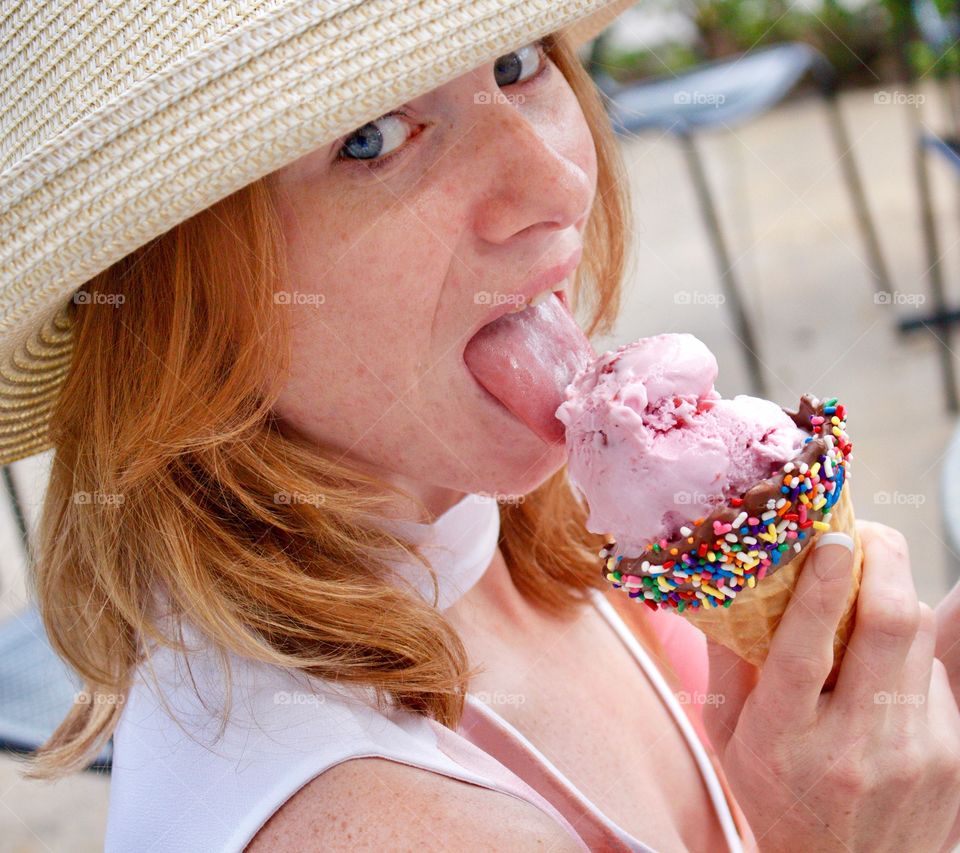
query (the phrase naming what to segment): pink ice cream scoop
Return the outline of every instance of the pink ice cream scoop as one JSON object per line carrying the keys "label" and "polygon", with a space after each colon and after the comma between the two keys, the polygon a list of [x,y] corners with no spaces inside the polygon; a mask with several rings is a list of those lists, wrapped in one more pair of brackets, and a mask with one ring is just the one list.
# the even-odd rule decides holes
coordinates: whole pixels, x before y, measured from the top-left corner
{"label": "pink ice cream scoop", "polygon": [[704,516],[729,497],[739,496],[759,480],[770,477],[782,464],[798,454],[808,433],[800,429],[784,411],[772,401],[741,395],[723,400],[713,387],[718,371],[716,359],[707,347],[693,335],[683,333],[654,335],[603,353],[575,374],[555,415],[565,425],[569,477],[589,506],[588,531],[612,535],[623,557],[638,557],[652,541],[676,536],[681,525]]}

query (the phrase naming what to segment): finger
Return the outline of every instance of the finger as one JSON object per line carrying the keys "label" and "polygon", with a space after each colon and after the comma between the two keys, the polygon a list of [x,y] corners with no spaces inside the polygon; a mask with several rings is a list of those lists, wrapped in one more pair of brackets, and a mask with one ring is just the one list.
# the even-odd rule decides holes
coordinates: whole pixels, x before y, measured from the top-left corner
{"label": "finger", "polygon": [[830,532],[820,535],[804,565],[791,598],[771,641],[768,656],[762,668],[755,693],[755,701],[770,709],[771,719],[788,728],[810,723],[814,720],[822,687],[833,666],[833,641],[852,582],[853,541],[846,533]]}
{"label": "finger", "polygon": [[949,758],[956,762],[960,762],[960,709],[950,685],[947,672],[941,661],[934,657],[932,667],[929,693],[926,702],[927,709],[926,722],[943,758]]}
{"label": "finger", "polygon": [[906,541],[899,531],[882,525],[862,527],[863,571],[853,630],[840,670],[834,695],[839,707],[854,708],[875,707],[874,694],[896,690],[904,663],[918,631],[920,620],[920,608],[912,578]]}
{"label": "finger", "polygon": [[[922,718],[926,725],[927,708],[926,703],[930,689],[931,677],[936,641],[936,620],[933,610],[922,601],[919,605],[920,618],[917,633],[907,654],[902,668],[897,691],[891,694],[882,690],[874,695],[874,703],[888,706],[888,710],[907,721]],[[915,725],[911,729],[917,729]]]}
{"label": "finger", "polygon": [[940,659],[946,668],[955,694],[960,698],[960,583],[957,583],[936,609],[937,625],[937,636],[936,657]]}
{"label": "finger", "polygon": [[755,686],[758,675],[757,668],[740,658],[731,651],[707,637],[707,646],[709,665],[709,681],[708,694],[713,697],[722,695],[725,699],[708,703],[704,709],[703,718],[707,733],[715,750],[721,754],[734,733],[743,705]]}
{"label": "finger", "polygon": [[928,723],[934,733],[953,732],[952,741],[948,735],[941,739],[952,744],[956,757],[960,759],[960,710],[956,697],[951,688],[947,672],[940,659],[934,658],[931,669],[930,687],[927,700],[927,709]]}

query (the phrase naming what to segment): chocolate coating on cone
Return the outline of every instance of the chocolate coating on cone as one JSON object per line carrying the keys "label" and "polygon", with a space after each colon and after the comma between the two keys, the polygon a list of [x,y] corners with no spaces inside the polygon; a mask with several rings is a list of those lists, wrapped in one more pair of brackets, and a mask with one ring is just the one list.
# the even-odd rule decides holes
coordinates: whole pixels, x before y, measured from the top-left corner
{"label": "chocolate coating on cone", "polygon": [[739,591],[753,586],[796,557],[819,530],[827,528],[831,509],[839,498],[847,473],[847,460],[853,447],[845,431],[845,409],[834,399],[825,402],[805,393],[796,411],[784,410],[798,427],[810,433],[801,450],[769,477],[759,481],[740,496],[724,500],[705,517],[682,526],[679,537],[651,542],[641,555],[634,557],[615,557],[616,543],[612,541],[599,555],[604,558],[603,575],[618,588],[622,586],[654,609],[730,606]]}

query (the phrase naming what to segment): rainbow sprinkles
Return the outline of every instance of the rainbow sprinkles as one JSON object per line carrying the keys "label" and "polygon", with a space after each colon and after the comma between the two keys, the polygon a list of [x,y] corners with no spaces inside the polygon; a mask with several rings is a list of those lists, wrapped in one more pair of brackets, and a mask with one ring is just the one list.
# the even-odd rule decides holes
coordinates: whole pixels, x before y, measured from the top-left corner
{"label": "rainbow sprinkles", "polygon": [[728,499],[706,516],[680,528],[678,537],[670,541],[665,538],[647,544],[638,557],[615,556],[616,542],[610,541],[598,554],[603,560],[602,575],[617,588],[621,588],[653,610],[730,607],[741,590],[752,587],[796,556],[820,532],[830,528],[830,513],[849,477],[848,462],[852,448],[846,429],[846,411],[836,398],[820,401],[808,394],[802,396],[797,413],[784,410],[798,426],[811,432],[800,452],[766,480],[760,481],[740,496]]}

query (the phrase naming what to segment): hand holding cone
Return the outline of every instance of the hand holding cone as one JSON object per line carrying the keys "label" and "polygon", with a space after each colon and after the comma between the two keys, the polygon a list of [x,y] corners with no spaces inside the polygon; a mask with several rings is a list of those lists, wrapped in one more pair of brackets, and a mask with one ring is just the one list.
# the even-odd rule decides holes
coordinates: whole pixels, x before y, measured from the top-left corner
{"label": "hand holding cone", "polygon": [[[754,587],[743,590],[730,608],[690,609],[685,611],[686,617],[709,637],[757,667],[762,666],[768,654],[771,640],[789,601],[792,597],[801,573],[815,549],[816,543],[829,532],[819,530],[800,553],[782,568]],[[855,619],[855,609],[862,573],[863,552],[855,520],[848,482],[830,513],[829,531],[846,533],[853,540],[853,582],[848,594],[842,616],[834,638],[834,665],[825,683],[825,690],[834,686]],[[811,613],[809,618],[817,618],[817,614]]]}

